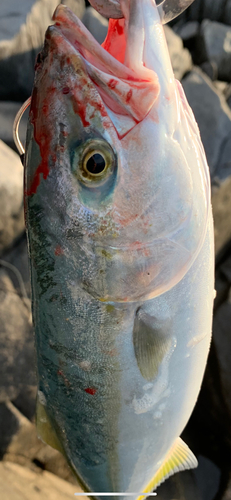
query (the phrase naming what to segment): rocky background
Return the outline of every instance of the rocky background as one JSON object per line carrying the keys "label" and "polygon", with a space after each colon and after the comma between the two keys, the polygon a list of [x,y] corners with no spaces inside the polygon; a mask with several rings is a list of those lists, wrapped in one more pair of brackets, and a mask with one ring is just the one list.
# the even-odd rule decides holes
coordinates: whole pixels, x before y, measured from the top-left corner
{"label": "rocky background", "polygon": [[[62,456],[37,438],[35,427],[35,408],[36,384],[33,332],[30,307],[30,284],[23,212],[23,169],[12,139],[12,127],[15,114],[25,99],[31,94],[35,57],[42,45],[45,29],[51,22],[51,16],[59,0],[1,0],[0,7],[0,352],[0,500],[65,500],[74,498],[74,493],[81,490]],[[165,30],[175,75],[182,83],[188,99],[197,119],[210,168],[212,184],[212,199],[215,227],[216,265],[216,291],[212,346],[201,392],[193,414],[182,436],[197,456],[199,463],[198,469],[178,474],[171,478],[158,489],[158,500],[231,500],[231,229],[231,0],[195,0],[191,7]],[[107,21],[85,4],[85,0],[64,0],[83,21],[101,44],[106,34]],[[20,137],[25,139],[27,117],[25,113],[20,126]]]}

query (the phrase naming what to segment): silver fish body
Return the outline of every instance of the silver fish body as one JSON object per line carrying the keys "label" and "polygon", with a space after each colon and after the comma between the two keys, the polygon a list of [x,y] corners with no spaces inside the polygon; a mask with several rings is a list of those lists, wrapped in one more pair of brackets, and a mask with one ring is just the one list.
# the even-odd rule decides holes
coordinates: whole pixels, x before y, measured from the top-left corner
{"label": "silver fish body", "polygon": [[[202,380],[210,344],[214,279],[213,232],[209,190],[209,174],[196,123],[180,86],[174,80],[156,5],[152,0],[144,0],[142,5],[134,0],[124,28],[121,19],[113,25],[112,35],[122,37],[125,29],[127,43],[123,64],[107,51],[96,44],[69,10],[60,5],[55,15],[56,25],[48,30],[44,49],[38,61],[28,128],[25,167],[25,210],[30,255],[39,388],[37,424],[40,436],[62,451],[86,490],[96,492],[134,492],[134,499],[141,492],[151,490],[173,471],[192,466],[196,463],[190,454],[183,460],[181,451],[174,458],[173,466],[160,473],[161,468],[186,424],[195,404]],[[142,66],[131,49],[138,48],[141,42],[145,44]],[[136,21],[143,39],[137,41],[133,30]]]}

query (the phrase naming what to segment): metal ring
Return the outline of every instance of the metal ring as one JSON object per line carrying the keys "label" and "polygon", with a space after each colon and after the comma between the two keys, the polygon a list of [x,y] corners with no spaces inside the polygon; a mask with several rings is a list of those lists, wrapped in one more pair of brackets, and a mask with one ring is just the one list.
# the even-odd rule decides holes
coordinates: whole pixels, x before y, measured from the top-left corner
{"label": "metal ring", "polygon": [[19,110],[16,115],[13,126],[13,138],[16,146],[21,157],[23,154],[24,156],[25,150],[20,140],[19,135],[19,130],[18,132],[20,122],[23,115],[28,106],[30,105],[31,101],[31,97],[29,97],[24,103]]}
{"label": "metal ring", "polygon": [[[169,22],[179,15],[188,7],[192,4],[194,0],[162,0],[157,6],[160,17],[163,25]],[[120,7],[120,0],[102,0],[89,0],[92,6],[102,15],[107,18],[118,19],[124,17],[122,11]]]}

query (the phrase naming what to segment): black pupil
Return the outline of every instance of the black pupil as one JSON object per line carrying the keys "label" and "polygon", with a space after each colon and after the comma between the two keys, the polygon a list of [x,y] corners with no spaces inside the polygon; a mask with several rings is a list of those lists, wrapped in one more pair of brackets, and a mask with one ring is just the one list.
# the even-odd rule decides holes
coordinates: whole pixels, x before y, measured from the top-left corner
{"label": "black pupil", "polygon": [[97,153],[95,153],[89,158],[86,164],[87,171],[92,174],[98,174],[102,172],[105,168],[106,164],[105,165],[105,160],[101,154]]}

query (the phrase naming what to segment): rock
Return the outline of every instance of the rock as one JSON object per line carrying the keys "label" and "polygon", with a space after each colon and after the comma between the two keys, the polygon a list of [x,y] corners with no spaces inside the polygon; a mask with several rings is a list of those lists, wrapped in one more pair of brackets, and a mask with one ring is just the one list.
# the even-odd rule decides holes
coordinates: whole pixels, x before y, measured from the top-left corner
{"label": "rock", "polygon": [[218,91],[219,92],[223,93],[227,101],[228,96],[227,93],[228,95],[229,84],[226,82],[218,80],[215,80],[213,83],[213,84]]}
{"label": "rock", "polygon": [[9,247],[14,243],[15,239],[21,235],[25,229],[24,222],[23,195],[23,168],[19,156],[0,140],[0,255]]}
{"label": "rock", "polygon": [[220,156],[225,140],[227,140],[231,132],[231,113],[229,108],[223,95],[218,92],[212,84],[211,80],[198,68],[194,68],[192,72],[183,79],[182,83],[189,103],[192,108],[200,130],[202,140],[205,150],[212,179],[216,169],[219,165],[220,160]]}
{"label": "rock", "polygon": [[[221,251],[223,247],[227,244],[231,237],[231,167],[230,162],[226,168],[224,164],[216,170],[215,174],[213,178],[212,193],[212,202],[214,222],[215,250],[217,255]],[[231,151],[231,143],[230,138],[222,156],[224,158],[228,151]]]}
{"label": "rock", "polygon": [[[11,148],[18,152],[13,139],[13,125],[15,117],[18,111],[22,105],[22,103],[15,102],[9,101],[0,101],[0,139],[6,143]],[[19,129],[20,139],[23,145],[25,144],[27,124],[29,109],[27,109],[23,115],[21,119]]]}
{"label": "rock", "polygon": [[[7,38],[0,41],[0,100],[13,100],[24,101],[31,93],[34,76],[34,65],[36,56],[43,44],[45,31],[52,22],[52,15],[57,5],[57,0],[34,0],[33,2],[29,0],[23,0],[21,9],[21,1],[20,4],[20,9],[16,7],[15,12],[15,3],[11,0],[8,2],[4,2],[3,13],[1,5],[0,10],[0,17],[2,22],[11,26],[11,32],[8,31]],[[85,5],[84,0],[65,0],[61,3],[67,4],[81,18],[85,9]],[[22,11],[20,17],[11,25],[10,19],[16,17],[18,10]],[[9,39],[10,34],[14,34],[13,38]],[[24,23],[18,26],[19,20]]]}
{"label": "rock", "polygon": [[172,499],[177,500],[213,500],[215,495],[219,489],[220,477],[221,474],[219,468],[211,461],[205,457],[198,455],[198,467],[195,469],[178,473],[171,477],[159,487],[157,489],[157,500],[168,500]]}
{"label": "rock", "polygon": [[174,26],[174,30],[180,37],[184,42],[191,40],[197,37],[199,33],[200,25],[198,21],[188,21],[190,22],[183,23],[179,23],[178,27],[177,25]]}
{"label": "rock", "polygon": [[0,325],[0,401],[3,402],[9,399],[15,399],[25,389],[32,386],[36,386],[33,330],[31,322],[31,316],[28,305],[24,298],[25,304],[18,295],[10,279],[5,271],[0,270],[0,316],[1,320]]}
{"label": "rock", "polygon": [[231,475],[229,471],[229,477],[228,482],[226,486],[225,491],[223,489],[223,493],[221,497],[220,496],[220,500],[231,500]]}
{"label": "rock", "polygon": [[37,473],[25,467],[20,466],[20,465],[8,462],[0,462],[0,496],[1,500],[45,500],[72,500],[76,498],[84,498],[82,497],[74,496],[76,492],[81,493],[82,489],[77,485],[73,485],[44,470],[43,472]]}
{"label": "rock", "polygon": [[204,61],[200,66],[201,69],[212,81],[217,80],[218,76],[218,71],[217,64],[213,61]]}
{"label": "rock", "polygon": [[[182,21],[197,21],[201,22],[204,19],[208,19],[225,23],[231,26],[231,0],[196,0],[192,4],[180,17]],[[179,17],[178,20],[179,23]]]}
{"label": "rock", "polygon": [[11,401],[14,405],[25,417],[31,421],[33,421],[35,416],[36,400],[37,390],[37,386],[35,385],[29,385],[25,386],[25,384],[18,393],[16,397]]}
{"label": "rock", "polygon": [[[225,261],[220,264],[219,268],[219,272],[221,276],[223,276],[229,285],[230,288],[231,284],[231,254]],[[228,298],[227,296],[226,298]]]}
{"label": "rock", "polygon": [[212,84],[211,80],[200,70],[195,68],[192,72],[183,79],[182,83],[189,103],[192,108],[199,127],[209,166],[212,182],[212,200],[215,228],[215,241],[216,253],[218,253],[231,237],[231,195],[230,197],[231,184],[231,113],[226,101],[225,96],[216,89]]}
{"label": "rock", "polygon": [[85,12],[82,19],[83,24],[84,24],[94,37],[101,45],[106,37],[108,26],[108,20],[106,19],[101,15],[93,8],[92,7],[88,7]]}
{"label": "rock", "polygon": [[15,460],[16,462],[19,456],[22,464],[22,458],[24,458],[24,463],[29,460],[33,459],[38,451],[44,446],[41,440],[37,437],[35,425],[28,420],[9,400],[5,403],[0,403],[0,426],[1,430],[0,441],[0,457],[7,459],[8,456],[16,457]]}
{"label": "rock", "polygon": [[32,7],[35,2],[34,0],[20,0],[20,4],[18,1],[16,4],[15,0],[7,0],[7,2],[1,2],[0,13],[0,42],[6,40],[10,40],[19,32],[21,25],[25,23],[27,15],[30,11]]}
{"label": "rock", "polygon": [[227,85],[229,86],[226,89],[225,94],[227,102],[227,103],[231,109],[231,85]]}
{"label": "rock", "polygon": [[185,471],[176,474],[170,477],[170,478],[157,488],[157,500],[168,500],[172,499],[177,500],[204,500],[197,485],[195,477],[193,471]]}
{"label": "rock", "polygon": [[217,358],[219,366],[219,372],[221,384],[222,394],[229,413],[229,417],[231,420],[231,402],[230,398],[231,390],[231,366],[230,368],[231,350],[230,328],[231,320],[231,293],[230,293],[228,301],[222,304],[219,308],[214,318],[214,323],[213,338],[216,350]]}
{"label": "rock", "polygon": [[166,38],[172,64],[175,77],[179,80],[181,80],[185,73],[186,73],[192,69],[192,61],[191,56],[188,50],[183,47],[183,43],[181,39],[168,25],[164,25],[164,30]]}
{"label": "rock", "polygon": [[218,73],[218,78],[222,80],[229,81],[231,80],[231,27],[217,22],[213,22],[209,20],[204,20],[201,25],[201,34],[207,57],[207,60],[211,62],[216,64]]}
{"label": "rock", "polygon": [[222,303],[226,301],[228,297],[230,285],[229,280],[226,275],[226,272],[223,271],[223,267],[226,263],[222,264],[224,265],[218,267],[215,272],[215,284],[216,296],[214,302],[214,313],[215,313]]}
{"label": "rock", "polygon": [[73,484],[78,484],[76,478],[67,463],[66,460],[60,452],[52,448],[48,445],[43,444],[42,448],[38,451],[34,457],[33,462],[39,464],[44,469],[55,474],[65,480]]}
{"label": "rock", "polygon": [[230,455],[231,439],[231,433],[230,416],[227,411],[227,407],[224,400],[220,378],[220,368],[217,359],[216,349],[213,340],[212,342],[205,374],[197,403],[184,432],[182,437],[191,447],[193,443],[193,450],[197,456],[200,455],[207,457],[224,473],[227,463],[227,459]]}
{"label": "rock", "polygon": [[77,485],[77,481],[63,456],[58,451],[43,443],[37,436],[35,424],[30,421],[9,401],[0,404],[0,426],[1,430],[0,439],[0,459],[20,464],[28,467],[36,471],[39,466],[43,470],[47,470],[70,482]]}
{"label": "rock", "polygon": [[13,269],[7,267],[7,272],[16,290],[20,297],[24,297],[23,291],[21,285],[15,272],[15,268],[19,272],[25,288],[27,296],[31,296],[30,272],[29,267],[29,262],[27,242],[25,232],[22,237],[16,243],[4,256],[5,268],[7,264],[14,266]]}
{"label": "rock", "polygon": [[202,500],[213,500],[218,492],[220,483],[221,473],[220,469],[210,460],[204,456],[198,455],[198,467],[193,470],[193,474],[196,480],[196,483],[201,494]]}

